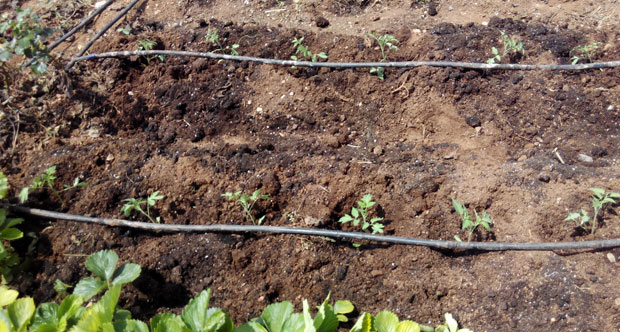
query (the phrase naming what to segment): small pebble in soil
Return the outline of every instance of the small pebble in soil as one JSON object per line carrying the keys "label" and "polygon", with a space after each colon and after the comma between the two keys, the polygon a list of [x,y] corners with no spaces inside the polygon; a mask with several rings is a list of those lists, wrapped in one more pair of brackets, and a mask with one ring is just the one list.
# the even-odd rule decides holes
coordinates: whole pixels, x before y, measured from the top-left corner
{"label": "small pebble in soil", "polygon": [[607,259],[612,263],[616,263],[616,259],[614,255],[612,253],[608,253],[607,255]]}
{"label": "small pebble in soil", "polygon": [[593,158],[587,155],[583,154],[579,154],[577,157],[578,160],[583,162],[586,163],[591,163],[593,162]]}
{"label": "small pebble in soil", "polygon": [[467,118],[466,117],[466,122],[469,126],[473,127],[477,127],[481,126],[481,121],[478,117],[474,115],[475,116],[471,116]]}

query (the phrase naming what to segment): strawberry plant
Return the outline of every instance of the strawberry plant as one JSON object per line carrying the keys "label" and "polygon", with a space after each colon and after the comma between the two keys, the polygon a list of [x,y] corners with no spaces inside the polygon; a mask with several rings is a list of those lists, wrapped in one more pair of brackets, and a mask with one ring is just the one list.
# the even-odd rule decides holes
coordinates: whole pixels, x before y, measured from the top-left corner
{"label": "strawberry plant", "polygon": [[226,192],[220,196],[225,197],[230,200],[234,200],[238,202],[242,208],[244,212],[246,217],[254,224],[261,225],[265,217],[266,216],[262,216],[257,221],[253,215],[252,210],[255,204],[259,200],[267,200],[271,197],[268,195],[262,195],[260,189],[254,191],[252,195],[247,194],[242,191],[230,192]]}
{"label": "strawberry plant", "polygon": [[376,202],[372,201],[372,194],[367,194],[362,197],[360,201],[357,202],[358,208],[352,206],[351,213],[345,215],[339,219],[339,222],[345,224],[352,221],[353,226],[360,226],[362,230],[366,231],[370,227],[372,231],[372,234],[383,233],[384,225],[379,222],[385,218],[377,217],[369,218],[368,209],[376,204]]}
{"label": "strawberry plant", "polygon": [[[150,213],[150,207],[154,206],[160,200],[164,198],[164,196],[159,194],[159,191],[155,191],[145,199],[147,200],[133,198],[129,198],[122,200],[127,202],[121,209],[121,211],[125,217],[129,217],[134,209],[139,212],[148,218],[151,222],[155,223],[161,223],[161,218],[159,217],[153,218]],[[146,202],[146,212],[142,207]]]}
{"label": "strawberry plant", "polygon": [[589,188],[592,192],[592,203],[593,217],[591,218],[586,210],[581,208],[581,212],[574,212],[569,214],[565,221],[575,221],[577,226],[587,231],[587,226],[589,223],[591,235],[594,233],[597,226],[597,222],[601,212],[607,204],[617,204],[616,199],[620,198],[620,193],[614,192],[607,192],[601,188]]}
{"label": "strawberry plant", "polygon": [[303,309],[302,313],[294,313],[294,308],[292,303],[287,301],[271,304],[264,309],[261,316],[253,319],[237,328],[234,332],[305,332],[309,331],[316,332],[334,332],[338,329],[339,322],[346,322],[348,319],[344,315],[353,311],[353,305],[348,301],[337,301],[333,306],[328,303],[329,299],[329,295],[321,305],[317,306],[317,314],[312,318],[309,305],[306,299],[303,300]]}
{"label": "strawberry plant", "polygon": [[97,277],[90,277],[80,280],[75,287],[73,294],[81,296],[86,301],[87,301],[105,289],[112,288],[116,286],[120,287],[135,280],[139,276],[141,269],[138,264],[131,263],[125,264],[117,268],[118,256],[115,252],[108,250],[102,250],[91,255],[85,262],[85,268]]}
{"label": "strawberry plant", "polygon": [[[11,281],[13,277],[14,271],[18,266],[20,262],[19,257],[12,246],[8,242],[19,239],[23,237],[23,232],[14,227],[23,222],[23,218],[7,218],[8,214],[6,208],[0,208],[0,280],[2,285]],[[9,188],[8,181],[4,173],[0,172],[0,200],[3,200],[6,196]]]}
{"label": "strawberry plant", "polygon": [[[470,243],[472,235],[475,231],[478,226],[481,226],[489,232],[493,223],[491,217],[484,210],[480,216],[477,211],[474,209],[475,220],[471,219],[468,209],[462,204],[456,200],[452,199],[453,206],[455,210],[460,217],[462,221],[462,230],[466,230],[468,235],[468,240],[466,241]],[[454,239],[460,242],[462,241],[459,237],[455,235]]]}

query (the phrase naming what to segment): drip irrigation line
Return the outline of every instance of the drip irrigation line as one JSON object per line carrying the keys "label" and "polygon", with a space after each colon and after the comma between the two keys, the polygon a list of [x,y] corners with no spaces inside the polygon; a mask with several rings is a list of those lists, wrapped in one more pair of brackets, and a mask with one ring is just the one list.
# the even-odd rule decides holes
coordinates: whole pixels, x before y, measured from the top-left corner
{"label": "drip irrigation line", "polygon": [[394,67],[401,68],[409,68],[425,66],[436,67],[446,67],[490,70],[494,69],[507,70],[581,70],[607,68],[620,67],[620,61],[614,61],[582,64],[548,65],[520,64],[495,64],[464,62],[434,61],[379,62],[360,62],[356,63],[348,62],[317,62],[273,59],[245,56],[239,56],[206,52],[179,51],[163,50],[145,50],[141,51],[120,51],[100,53],[74,57],[71,62],[66,68],[70,68],[75,62],[105,58],[115,58],[139,56],[156,56],[154,55],[197,57],[204,58],[238,61],[247,61],[259,63],[287,66],[321,67],[334,68]]}
{"label": "drip irrigation line", "polygon": [[[53,50],[56,47],[61,43],[87,24],[89,23],[98,15],[116,0],[109,0],[98,8],[89,16],[68,32],[58,39],[52,43],[47,47],[49,51]],[[30,66],[35,59],[31,59],[23,65],[22,69]]]}
{"label": "drip irrigation line", "polygon": [[354,232],[305,228],[271,226],[219,224],[209,225],[186,225],[158,224],[143,222],[135,222],[121,219],[89,217],[12,205],[10,209],[16,212],[40,217],[71,221],[76,221],[99,224],[116,227],[123,227],[153,231],[170,232],[195,232],[218,233],[256,233],[291,234],[346,239],[357,241],[364,241],[421,246],[444,249],[453,249],[495,251],[517,250],[538,251],[588,249],[599,249],[620,247],[620,239],[600,240],[573,242],[514,243],[498,242],[464,242],[411,238]]}
{"label": "drip irrigation line", "polygon": [[[141,0],[134,0],[129,4],[114,18],[100,31],[82,48],[78,54],[78,57],[82,56],[92,45],[95,41],[99,38],[111,27],[127,13],[131,8],[137,4]],[[75,62],[75,57],[72,61],[65,66],[65,71],[71,68]]]}

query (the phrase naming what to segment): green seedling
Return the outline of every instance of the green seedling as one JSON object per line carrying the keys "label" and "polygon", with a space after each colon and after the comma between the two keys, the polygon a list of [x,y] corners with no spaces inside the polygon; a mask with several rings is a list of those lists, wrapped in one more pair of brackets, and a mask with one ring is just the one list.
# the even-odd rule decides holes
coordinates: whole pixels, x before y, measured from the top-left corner
{"label": "green seedling", "polygon": [[[9,13],[4,13],[1,18],[0,27],[0,63],[3,75],[10,75],[11,70],[9,67],[8,61],[15,55],[19,55],[24,56],[24,60],[29,59],[33,60],[29,68],[36,74],[43,74],[47,69],[47,64],[51,59],[49,51],[44,41],[53,34],[54,30],[38,26],[39,18],[31,9],[16,9],[16,16],[14,20],[8,20]],[[5,84],[8,84],[11,77],[5,77]]]}
{"label": "green seedling", "polygon": [[175,314],[169,313],[158,314],[151,319],[151,331],[162,331],[205,332],[233,332],[235,326],[228,313],[218,308],[208,307],[210,299],[210,289],[203,291],[197,296],[191,300],[183,310],[180,316]]}
{"label": "green seedling", "polygon": [[[386,62],[389,53],[393,50],[398,50],[398,47],[394,44],[398,44],[399,42],[393,35],[385,34],[379,37],[376,33],[372,33],[367,36],[374,38],[377,42],[381,51],[381,62]],[[383,81],[385,77],[385,67],[373,67],[369,70],[371,74],[376,74]]]}
{"label": "green seedling", "polygon": [[[1,284],[5,284],[11,281],[16,268],[17,268],[20,263],[19,257],[9,242],[23,237],[23,232],[16,228],[17,225],[23,222],[23,218],[7,218],[8,211],[4,208],[0,208],[0,280]],[[5,199],[9,188],[8,180],[2,171],[0,173],[0,201]]]}
{"label": "green seedling", "polygon": [[599,48],[599,46],[603,44],[602,42],[597,42],[587,45],[579,45],[572,48],[569,54],[571,57],[571,64],[575,65],[580,61],[586,59],[590,62],[592,62],[592,56],[591,52]]}
{"label": "green seedling", "polygon": [[69,290],[74,286],[65,283],[59,279],[56,279],[54,282],[53,287],[57,294],[57,298],[62,298],[69,294]]}
{"label": "green seedling", "polygon": [[398,316],[390,311],[381,311],[375,316],[374,323],[376,332],[390,332],[399,331],[406,332],[404,331],[411,332],[420,331],[420,325],[416,322],[408,320],[403,321],[399,321]]}
{"label": "green seedling", "polygon": [[312,318],[309,305],[307,300],[303,299],[303,309],[302,313],[294,313],[294,307],[292,303],[287,301],[271,304],[266,307],[260,317],[255,318],[237,328],[234,332],[305,332],[309,331],[320,332],[336,332],[338,328],[339,322],[345,322],[349,320],[344,315],[352,312],[354,308],[350,301],[337,301],[333,306],[329,304],[329,296],[317,308],[317,312],[316,317]]}
{"label": "green seedling", "polygon": [[446,313],[445,316],[445,323],[439,326],[434,329],[435,332],[473,332],[472,330],[464,328],[463,329],[459,329],[458,327],[458,323],[453,317],[450,313]]}
{"label": "green seedling", "polygon": [[[472,235],[475,231],[478,226],[481,226],[489,232],[493,223],[491,217],[484,210],[480,216],[477,211],[474,209],[475,220],[471,219],[468,209],[462,204],[456,200],[452,199],[453,206],[455,210],[460,217],[462,221],[462,230],[467,230],[468,238],[467,242],[470,242]],[[455,240],[460,242],[462,241],[459,236],[454,235]]]}
{"label": "green seedling", "polygon": [[[291,55],[291,59],[295,61],[307,61],[309,60],[313,62],[317,62],[318,58],[324,59],[328,58],[325,52],[314,53],[309,50],[308,46],[303,45],[304,37],[299,38],[295,37],[292,41],[295,51],[295,55]],[[296,66],[291,66],[293,70]]]}
{"label": "green seedling", "polygon": [[209,28],[205,37],[206,41],[217,46],[218,48],[212,51],[213,53],[221,51],[228,52],[232,55],[239,55],[238,50],[240,46],[238,43],[231,45],[223,46],[219,38],[219,29],[214,29],[212,30]]}
{"label": "green seedling", "polygon": [[[155,191],[147,197],[146,200],[142,199],[130,198],[124,199],[123,201],[127,202],[121,209],[121,211],[125,217],[129,217],[134,209],[139,212],[148,218],[151,222],[158,223],[162,222],[160,217],[153,218],[150,213],[150,207],[153,207],[160,200],[164,198],[164,196],[159,194],[159,191]],[[146,212],[142,207],[146,202]]]}
{"label": "green seedling", "polygon": [[[138,43],[136,47],[138,51],[147,50],[152,50],[157,44],[157,42],[147,39],[145,40],[138,40],[137,43]],[[150,64],[151,60],[156,58],[163,62],[165,61],[165,56],[163,55],[157,55],[155,56],[151,56],[145,57],[146,61],[147,61],[147,65]]]}
{"label": "green seedling", "polygon": [[131,29],[130,27],[118,27],[116,31],[124,34],[125,35],[130,35],[132,30]]}
{"label": "green seedling", "polygon": [[137,264],[131,263],[125,264],[117,268],[118,256],[114,251],[106,250],[102,250],[93,254],[85,261],[85,268],[97,277],[88,277],[79,281],[74,290],[73,294],[81,296],[86,301],[87,301],[102,291],[116,286],[120,287],[135,280],[141,274],[141,267]]}
{"label": "green seedling", "polygon": [[525,55],[525,50],[521,41],[514,40],[509,36],[502,31],[500,31],[500,35],[502,39],[503,45],[503,50],[501,54],[497,48],[492,47],[492,51],[493,57],[489,58],[487,61],[488,64],[493,64],[497,62],[501,62],[506,56],[510,56],[512,54],[518,54]]}
{"label": "green seedling", "polygon": [[352,222],[355,227],[361,226],[361,229],[365,231],[370,227],[372,231],[372,234],[383,233],[384,224],[380,223],[384,218],[380,217],[374,217],[369,219],[368,213],[368,209],[376,204],[376,202],[372,201],[372,194],[367,194],[362,197],[360,201],[357,201],[358,208],[352,206],[351,213],[345,215],[339,219],[339,222],[345,224],[348,222]]}
{"label": "green seedling", "polygon": [[617,204],[616,199],[620,199],[620,193],[614,192],[607,192],[601,188],[590,188],[593,194],[591,195],[592,201],[593,216],[591,219],[588,213],[582,208],[580,213],[578,212],[574,212],[569,214],[565,221],[575,221],[577,226],[587,231],[587,226],[589,223],[591,234],[594,234],[597,226],[598,217],[603,210],[606,204]]}
{"label": "green seedling", "polygon": [[252,195],[248,195],[242,191],[233,192],[226,192],[220,196],[225,197],[230,200],[234,200],[238,202],[242,208],[247,218],[254,224],[261,225],[265,217],[266,216],[262,216],[257,221],[253,215],[252,210],[255,204],[259,200],[267,200],[271,197],[268,195],[262,195],[260,189],[254,191]]}
{"label": "green seedling", "polygon": [[88,186],[88,184],[80,181],[79,177],[76,177],[71,185],[64,185],[63,189],[57,190],[54,185],[57,178],[56,175],[56,167],[54,164],[38,177],[35,177],[31,185],[22,189],[19,194],[19,200],[21,204],[22,204],[28,200],[30,191],[39,189],[43,189],[48,190],[54,194],[61,203],[63,208],[65,205],[65,201],[61,198],[60,194],[64,192],[75,188],[79,188],[83,187]]}

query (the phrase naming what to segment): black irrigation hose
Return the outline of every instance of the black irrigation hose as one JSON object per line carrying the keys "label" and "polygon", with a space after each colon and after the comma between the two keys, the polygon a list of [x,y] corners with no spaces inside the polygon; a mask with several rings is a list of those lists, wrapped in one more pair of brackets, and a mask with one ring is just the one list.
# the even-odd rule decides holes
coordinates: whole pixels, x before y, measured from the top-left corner
{"label": "black irrigation hose", "polygon": [[[72,29],[56,40],[47,47],[50,52],[52,50],[65,40],[71,36],[80,29],[91,21],[98,15],[116,0],[109,0],[103,4],[89,16]],[[34,60],[35,59],[31,59],[23,65],[22,69],[27,67],[31,65]]]}
{"label": "black irrigation hose", "polygon": [[183,56],[196,57],[237,61],[247,61],[268,64],[288,66],[322,67],[335,68],[389,67],[409,68],[425,66],[438,67],[447,67],[477,69],[526,70],[581,70],[620,67],[620,61],[615,61],[569,65],[544,65],[522,64],[495,64],[464,62],[430,61],[384,62],[362,62],[358,63],[342,62],[315,62],[273,59],[245,56],[238,56],[208,52],[175,51],[165,50],[146,50],[142,51],[126,51],[108,52],[74,57],[66,69],[70,68],[75,62],[89,60],[104,58],[113,58],[139,56],[153,56],[157,55],[174,56]]}
{"label": "black irrigation hose", "polygon": [[[94,37],[84,46],[78,54],[78,57],[82,56],[92,45],[95,41],[99,38],[111,27],[127,13],[131,8],[141,0],[134,0],[129,4],[113,19]],[[65,71],[71,68],[75,62],[75,57],[70,63],[65,66]]]}
{"label": "black irrigation hose", "polygon": [[586,241],[574,242],[517,243],[493,242],[464,242],[420,239],[381,235],[374,235],[366,233],[304,228],[267,226],[247,225],[229,225],[225,224],[205,225],[184,225],[158,224],[142,222],[135,222],[119,219],[87,217],[12,205],[10,207],[13,211],[34,216],[72,221],[76,221],[140,229],[153,231],[174,232],[203,232],[226,233],[267,233],[304,235],[346,239],[358,241],[367,241],[422,246],[444,249],[455,249],[493,251],[520,250],[538,251],[561,250],[590,249],[598,249],[620,247],[620,239]]}

